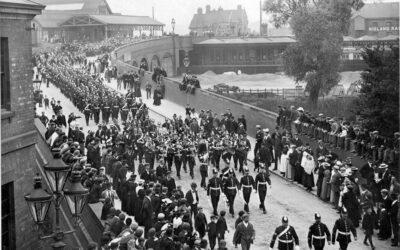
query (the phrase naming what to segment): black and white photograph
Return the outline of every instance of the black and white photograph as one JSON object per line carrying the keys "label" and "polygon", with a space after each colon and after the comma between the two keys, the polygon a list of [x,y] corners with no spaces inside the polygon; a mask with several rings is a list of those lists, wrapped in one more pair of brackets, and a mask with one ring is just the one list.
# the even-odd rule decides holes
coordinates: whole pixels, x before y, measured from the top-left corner
{"label": "black and white photograph", "polygon": [[0,0],[1,167],[1,250],[338,250],[399,250],[400,201],[399,0]]}

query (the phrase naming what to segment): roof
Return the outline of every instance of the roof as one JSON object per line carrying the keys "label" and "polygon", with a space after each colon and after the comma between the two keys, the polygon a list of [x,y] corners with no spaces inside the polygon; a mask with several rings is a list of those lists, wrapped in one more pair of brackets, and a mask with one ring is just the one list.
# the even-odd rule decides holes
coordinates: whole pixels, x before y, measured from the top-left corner
{"label": "roof", "polygon": [[109,12],[112,13],[112,11],[107,1],[108,0],[34,0],[42,4],[47,6],[45,10],[56,10],[63,11],[78,10],[80,14],[81,13],[90,14],[97,14],[98,12],[98,7],[102,5],[105,5]]}
{"label": "roof", "polygon": [[367,19],[389,18],[395,18],[399,19],[399,2],[383,2],[379,3],[372,3],[366,4],[359,10],[353,13],[353,18],[360,16]]}
{"label": "roof", "polygon": [[43,9],[44,6],[41,4],[35,1],[25,0],[0,0],[0,4],[2,5],[5,4],[9,6],[13,5],[16,6],[27,7],[31,7],[37,9],[37,8],[42,9]]}
{"label": "roof", "polygon": [[206,27],[210,27],[214,24],[227,23],[244,22],[244,19],[247,23],[247,15],[245,10],[243,9],[225,10],[220,9],[222,10],[213,10],[207,13],[199,14],[198,13],[194,15],[189,26],[189,29],[193,29]]}
{"label": "roof", "polygon": [[88,15],[91,17],[98,20],[99,21],[108,24],[128,24],[147,25],[164,25],[164,24],[158,21],[147,16],[138,16],[118,15]]}
{"label": "roof", "polygon": [[38,15],[33,19],[38,22],[43,28],[57,28],[61,22],[63,22],[68,19],[72,17],[74,15],[73,12],[50,11],[49,11],[43,11],[42,15]]}
{"label": "roof", "polygon": [[268,31],[268,36],[294,36],[294,34],[291,28],[289,27],[281,27],[279,28],[268,28],[267,33]]}
{"label": "roof", "polygon": [[65,24],[67,22],[72,18],[78,16],[87,16],[94,19],[101,23],[106,24],[130,25],[153,25],[160,26],[164,25],[164,24],[147,16],[139,16],[117,15],[72,15],[68,18],[63,20],[63,22],[58,24],[61,26]]}
{"label": "roof", "polygon": [[208,45],[215,44],[213,45],[224,44],[255,44],[276,43],[292,43],[296,40],[290,37],[250,37],[248,38],[233,38],[219,39],[215,38],[213,39],[209,39],[195,44],[200,45]]}

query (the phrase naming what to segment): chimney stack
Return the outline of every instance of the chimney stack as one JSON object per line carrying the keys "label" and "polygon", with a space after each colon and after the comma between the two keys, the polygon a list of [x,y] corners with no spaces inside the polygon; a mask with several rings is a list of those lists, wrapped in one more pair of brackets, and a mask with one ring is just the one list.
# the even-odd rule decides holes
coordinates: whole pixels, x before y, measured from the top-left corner
{"label": "chimney stack", "polygon": [[202,9],[200,6],[197,11],[197,14],[203,14]]}
{"label": "chimney stack", "polygon": [[211,11],[211,6],[210,5],[206,5],[206,14],[210,13]]}
{"label": "chimney stack", "polygon": [[237,8],[239,10],[243,9],[242,8],[242,5],[238,5]]}

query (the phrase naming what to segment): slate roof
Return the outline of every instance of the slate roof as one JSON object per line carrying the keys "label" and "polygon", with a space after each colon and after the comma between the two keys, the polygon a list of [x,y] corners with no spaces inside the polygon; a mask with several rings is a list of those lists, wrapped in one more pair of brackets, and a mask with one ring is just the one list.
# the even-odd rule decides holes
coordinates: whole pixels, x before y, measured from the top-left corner
{"label": "slate roof", "polygon": [[244,20],[247,20],[247,15],[245,10],[243,9],[235,9],[233,10],[213,10],[208,13],[198,14],[198,13],[194,15],[189,26],[189,29],[193,29],[205,27],[211,27],[213,24],[226,23],[244,22]]}
{"label": "slate roof", "polygon": [[88,15],[91,17],[103,23],[108,24],[125,24],[144,25],[164,25],[164,24],[147,16],[138,16],[118,15]]}
{"label": "slate roof", "polygon": [[43,11],[42,15],[35,16],[34,20],[38,22],[43,28],[57,28],[60,23],[68,19],[74,15],[74,12],[56,11]]}
{"label": "slate roof", "polygon": [[359,10],[353,13],[353,18],[357,16],[360,16],[367,19],[391,18],[399,18],[399,2],[383,2],[379,3],[372,3],[366,4]]}
{"label": "slate roof", "polygon": [[23,6],[37,7],[41,8],[44,6],[37,1],[23,0],[0,0],[0,3],[5,4],[13,4]]}
{"label": "slate roof", "polygon": [[97,9],[100,4],[101,6],[104,2],[110,13],[112,13],[112,11],[106,0],[34,0],[44,5],[50,5],[54,6],[58,5],[62,6],[63,5],[74,5],[79,6],[76,4],[80,4],[81,8],[75,11],[79,12],[77,13],[82,13],[93,14],[97,13]]}
{"label": "slate roof", "polygon": [[268,43],[292,43],[296,40],[290,37],[255,37],[253,38],[235,38],[219,39],[213,38],[215,39],[210,39],[197,43],[197,45],[207,45],[216,44],[214,45],[221,44],[247,44]]}

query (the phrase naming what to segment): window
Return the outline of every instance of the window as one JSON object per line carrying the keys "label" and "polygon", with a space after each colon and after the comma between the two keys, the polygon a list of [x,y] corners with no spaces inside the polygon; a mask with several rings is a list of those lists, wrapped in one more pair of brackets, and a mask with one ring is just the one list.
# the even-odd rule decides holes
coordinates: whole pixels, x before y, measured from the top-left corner
{"label": "window", "polygon": [[4,109],[9,110],[10,108],[10,85],[9,64],[9,57],[8,38],[6,37],[1,37],[0,44],[0,64],[1,96],[1,109]]}
{"label": "window", "polygon": [[1,195],[2,217],[2,249],[16,249],[15,232],[15,218],[14,197],[13,182],[12,182],[2,185]]}

